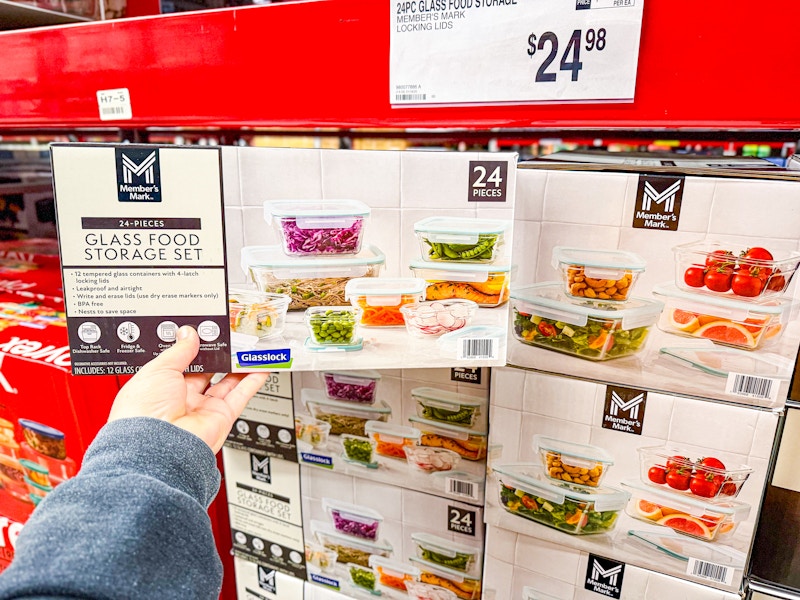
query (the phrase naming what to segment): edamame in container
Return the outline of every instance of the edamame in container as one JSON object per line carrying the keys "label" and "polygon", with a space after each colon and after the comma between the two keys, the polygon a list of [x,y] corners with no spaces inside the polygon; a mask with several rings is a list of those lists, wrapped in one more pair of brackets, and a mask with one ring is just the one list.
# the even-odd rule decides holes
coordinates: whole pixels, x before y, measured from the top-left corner
{"label": "edamame in container", "polygon": [[305,320],[310,333],[307,346],[325,346],[352,347],[360,344],[358,334],[358,323],[361,313],[360,309],[353,307],[340,307],[321,306],[308,308],[305,313]]}
{"label": "edamame in container", "polygon": [[430,217],[414,223],[414,231],[420,243],[421,256],[425,261],[442,262],[492,263],[500,257],[500,251],[504,243],[505,233],[509,226],[508,221],[449,217]]}

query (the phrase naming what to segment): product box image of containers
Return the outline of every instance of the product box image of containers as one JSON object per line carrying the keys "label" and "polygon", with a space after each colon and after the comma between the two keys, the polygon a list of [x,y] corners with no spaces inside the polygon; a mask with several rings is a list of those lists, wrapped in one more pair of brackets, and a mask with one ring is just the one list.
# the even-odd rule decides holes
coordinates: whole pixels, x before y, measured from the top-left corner
{"label": "product box image of containers", "polygon": [[377,579],[375,571],[371,568],[353,564],[349,564],[345,566],[350,584],[356,588],[367,591],[372,594],[377,594],[381,593],[377,589]]}
{"label": "product box image of containers", "polygon": [[415,581],[407,583],[407,589],[409,600],[456,600],[460,597],[451,591],[438,586]]}
{"label": "product box image of containers", "polygon": [[248,279],[254,283],[260,291],[264,292],[288,295],[291,299],[289,310],[302,310],[314,306],[345,306],[349,304],[345,297],[345,287],[348,281],[355,278],[378,277],[385,262],[385,254],[372,245],[353,256],[329,257],[310,256],[304,257],[286,256],[279,246],[251,246],[242,248],[241,253],[242,268]]}
{"label": "product box image of containers", "polygon": [[366,435],[365,428],[367,421],[387,421],[391,413],[391,408],[384,402],[380,401],[372,405],[361,404],[352,402],[328,398],[321,390],[303,388],[301,394],[302,401],[314,418],[331,424],[330,435],[350,434],[362,437]]}
{"label": "product box image of containers", "polygon": [[390,423],[385,423],[378,421],[368,421],[365,426],[365,431],[369,438],[375,445],[375,451],[378,455],[390,458],[405,460],[406,456],[405,449],[418,444],[420,439],[421,434],[419,430],[414,428]]}
{"label": "product box image of containers", "polygon": [[751,467],[736,462],[736,458],[728,456],[724,453],[716,452],[712,456],[708,451],[686,446],[652,446],[638,448],[641,468],[641,482],[666,490],[674,491],[703,499],[729,499],[738,496],[741,489],[753,471]]}
{"label": "product box image of containers", "polygon": [[542,283],[516,289],[511,292],[513,311],[513,329],[515,337],[523,343],[561,352],[590,360],[601,361],[635,354],[642,350],[651,328],[656,322],[663,306],[660,302],[638,298],[633,298],[624,304],[605,304],[588,301],[574,304],[563,295],[560,283]]}
{"label": "product box image of containers", "polygon": [[609,468],[614,464],[613,457],[605,450],[596,446],[573,443],[544,436],[536,435],[533,439],[534,450],[538,451],[546,475],[551,479],[595,488],[600,485]]}
{"label": "product box image of containers", "polygon": [[378,464],[375,458],[375,452],[376,444],[374,440],[366,437],[358,436],[347,434],[342,434],[341,438],[341,442],[343,450],[343,456],[346,461],[371,468],[377,468]]}
{"label": "product box image of containers", "polygon": [[487,435],[486,431],[465,428],[461,426],[448,424],[411,415],[409,420],[413,426],[421,431],[420,445],[437,448],[444,448],[455,452],[465,459],[473,461],[482,459],[486,457],[487,441]]}
{"label": "product box image of containers", "polygon": [[404,317],[407,331],[413,337],[437,337],[469,326],[478,308],[475,302],[468,300],[453,299],[433,302],[422,302],[403,305],[400,310]]}
{"label": "product box image of containers", "polygon": [[416,259],[410,263],[410,268],[414,276],[426,281],[425,300],[432,301],[452,299],[465,299],[474,301],[480,307],[495,307],[504,304],[508,299],[512,267],[508,265],[496,264],[488,265],[453,262],[443,265],[437,265],[425,260]]}
{"label": "product box image of containers", "polygon": [[351,347],[359,344],[358,323],[361,317],[360,309],[349,307],[338,307],[318,306],[306,309],[305,316],[305,321],[309,331],[309,340],[311,344],[319,346],[330,346]]}
{"label": "product box image of containers", "polygon": [[329,370],[321,372],[327,396],[330,398],[370,404],[374,403],[376,399],[377,389],[381,376],[379,372],[374,370],[333,371]]}
{"label": "product box image of containers", "polygon": [[423,259],[436,262],[445,261],[478,263],[485,262],[491,263],[498,259],[504,243],[505,233],[509,226],[508,222],[495,220],[482,220],[444,217],[430,217],[414,223],[414,231],[420,243],[420,252]]}
{"label": "product box image of containers", "polygon": [[392,546],[383,540],[378,540],[374,542],[337,531],[331,524],[318,521],[310,521],[310,531],[312,537],[322,546],[337,553],[337,562],[341,564],[355,564],[367,568],[369,567],[369,558],[374,555],[389,557],[393,551]]}
{"label": "product box image of containers", "polygon": [[429,420],[467,427],[472,427],[476,422],[477,417],[486,410],[487,402],[485,398],[467,395],[429,387],[420,387],[411,390],[411,396],[416,402],[416,412],[418,416]]}
{"label": "product box image of containers", "polygon": [[[678,287],[687,291],[715,296],[721,295],[744,299],[752,299],[781,296],[789,287],[800,262],[800,252],[794,251],[774,254],[767,249],[756,245],[745,247],[712,240],[702,241],[679,245],[673,248],[675,259],[675,282]],[[715,273],[724,277],[709,278],[709,273]]]}
{"label": "product box image of containers", "polygon": [[738,524],[749,516],[750,505],[732,500],[723,502],[676,494],[668,489],[658,489],[634,480],[628,480],[621,483],[623,488],[630,492],[631,496],[626,508],[627,514],[633,518],[670,528],[679,533],[705,540],[716,540],[731,536]]}
{"label": "product box image of containers", "polygon": [[411,556],[409,560],[415,566],[420,569],[420,582],[434,585],[454,593],[456,597],[462,600],[478,600],[481,596],[481,576],[467,574],[461,571],[444,567],[433,562]]}
{"label": "product box image of containers", "polygon": [[264,202],[264,216],[266,221],[273,224],[281,239],[284,252],[288,255],[301,255],[356,254],[360,250],[364,232],[365,219],[370,215],[370,207],[360,201],[350,200],[331,200],[309,201],[288,200]]}
{"label": "product box image of containers", "polygon": [[791,300],[775,300],[762,303],[754,303],[732,297],[718,297],[704,296],[684,291],[671,284],[654,286],[653,295],[665,302],[665,308],[658,323],[660,330],[682,336],[708,339],[715,343],[748,350],[759,348],[770,342],[778,341],[797,305]]}
{"label": "product box image of containers", "polygon": [[297,442],[303,442],[315,448],[325,447],[327,443],[331,428],[330,422],[323,421],[307,415],[300,414],[296,414],[294,418],[295,424],[295,431]]}
{"label": "product box image of containers", "polygon": [[404,447],[404,453],[410,468],[427,473],[433,473],[450,471],[456,468],[460,460],[460,455],[454,451],[443,448],[413,445]]}
{"label": "product box image of containers", "polygon": [[635,253],[616,250],[603,250],[572,248],[558,246],[553,249],[552,259],[554,267],[561,273],[565,294],[570,297],[611,301],[624,301],[628,299],[640,274],[645,270],[646,261]]}
{"label": "product box image of containers", "polygon": [[421,559],[448,568],[466,572],[472,572],[480,568],[480,548],[455,543],[451,540],[425,533],[414,533],[411,537],[416,547],[416,556]]}
{"label": "product box image of containers", "polygon": [[265,339],[280,335],[284,330],[286,315],[291,299],[288,295],[232,289],[229,293],[229,313],[231,330],[236,333],[254,336],[260,339]]}
{"label": "product box image of containers", "polygon": [[361,311],[360,324],[367,327],[384,327],[403,326],[405,322],[400,307],[424,300],[425,283],[417,279],[411,278],[359,278],[348,281],[345,287],[345,298]]}
{"label": "product box image of containers", "polygon": [[379,588],[382,588],[388,591],[396,590],[402,592],[408,591],[408,584],[419,580],[420,573],[419,569],[408,564],[395,560],[388,559],[378,556],[370,556],[369,563],[377,575]]}
{"label": "product box image of containers", "polygon": [[548,480],[540,466],[520,463],[492,466],[499,482],[499,502],[506,511],[521,517],[573,535],[584,535],[610,532],[615,527],[620,513],[624,509],[630,493],[612,488],[597,488],[589,489],[564,482]]}

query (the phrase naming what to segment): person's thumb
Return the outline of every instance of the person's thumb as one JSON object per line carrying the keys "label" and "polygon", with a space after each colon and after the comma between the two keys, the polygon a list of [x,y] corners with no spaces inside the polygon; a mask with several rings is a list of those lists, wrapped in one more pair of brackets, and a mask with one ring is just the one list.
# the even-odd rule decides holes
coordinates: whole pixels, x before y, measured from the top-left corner
{"label": "person's thumb", "polygon": [[198,333],[190,326],[186,325],[178,329],[175,344],[162,352],[145,366],[142,370],[168,369],[177,371],[181,373],[188,367],[197,355],[200,343]]}

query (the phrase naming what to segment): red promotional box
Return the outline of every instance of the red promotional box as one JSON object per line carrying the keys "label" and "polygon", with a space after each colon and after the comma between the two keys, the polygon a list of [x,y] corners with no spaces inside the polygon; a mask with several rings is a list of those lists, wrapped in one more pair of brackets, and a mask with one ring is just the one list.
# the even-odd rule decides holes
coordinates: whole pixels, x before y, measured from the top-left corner
{"label": "red promotional box", "polygon": [[63,292],[57,241],[53,239],[44,238],[40,239],[19,240],[0,242],[0,292],[14,295],[22,302],[32,300],[62,310],[64,307]]}
{"label": "red promotional box", "polygon": [[0,572],[13,558],[16,539],[25,522],[35,507],[52,489],[77,472],[86,448],[107,419],[111,404],[120,386],[118,378],[110,376],[86,378],[72,376],[70,372],[70,353],[67,340],[64,313],[37,303],[18,304],[9,296],[0,296]]}

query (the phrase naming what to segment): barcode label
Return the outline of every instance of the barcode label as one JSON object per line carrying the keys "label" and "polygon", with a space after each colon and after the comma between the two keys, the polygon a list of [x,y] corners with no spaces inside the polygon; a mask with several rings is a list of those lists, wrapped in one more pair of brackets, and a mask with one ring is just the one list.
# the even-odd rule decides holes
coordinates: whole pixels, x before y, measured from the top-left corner
{"label": "barcode label", "polygon": [[691,557],[689,559],[686,573],[700,578],[728,585],[732,584],[734,569],[726,566],[699,560]]}
{"label": "barcode label", "polygon": [[120,88],[108,90],[98,90],[96,93],[99,112],[100,121],[117,120],[129,120],[133,118],[131,105],[130,94],[128,88]]}
{"label": "barcode label", "polygon": [[446,478],[446,484],[448,492],[452,495],[464,497],[474,500],[478,500],[477,487],[476,483],[453,478]]}
{"label": "barcode label", "polygon": [[497,342],[496,338],[462,338],[458,353],[457,360],[482,359],[494,360],[497,359]]}
{"label": "barcode label", "polygon": [[423,93],[424,94],[396,94],[395,99],[397,101],[422,101],[426,100],[427,94]]}
{"label": "barcode label", "polygon": [[769,378],[745,375],[731,372],[728,376],[726,383],[725,393],[744,397],[764,399],[777,400],[778,389],[780,384],[780,380]]}

